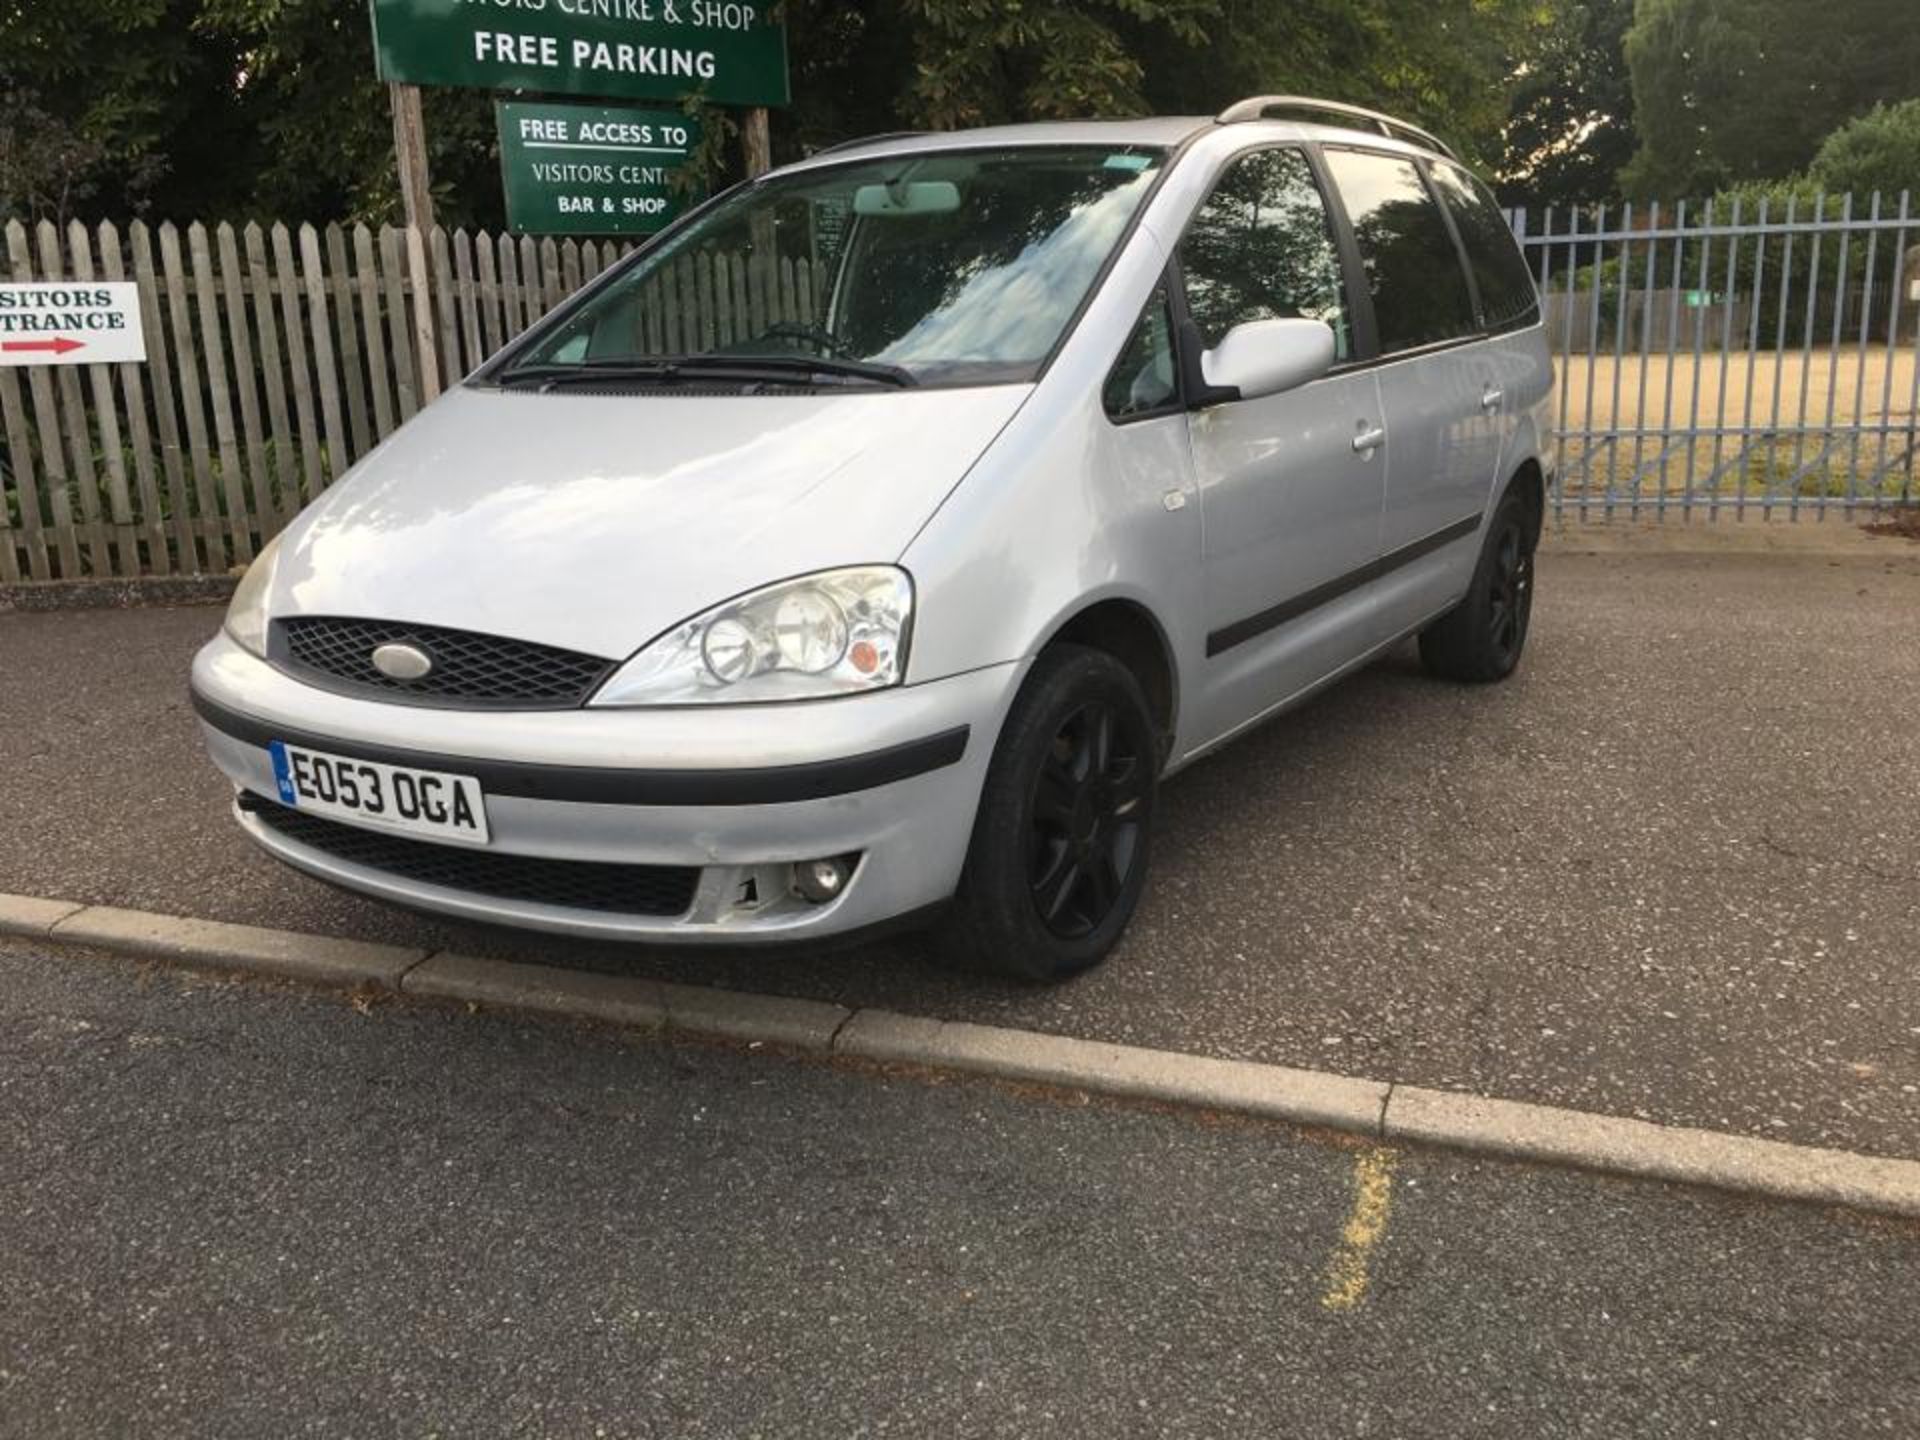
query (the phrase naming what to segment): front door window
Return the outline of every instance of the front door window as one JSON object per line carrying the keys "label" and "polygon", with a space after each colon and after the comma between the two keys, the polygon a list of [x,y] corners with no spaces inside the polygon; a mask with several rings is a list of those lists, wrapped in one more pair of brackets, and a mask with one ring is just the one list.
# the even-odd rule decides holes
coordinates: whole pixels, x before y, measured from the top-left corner
{"label": "front door window", "polygon": [[1323,321],[1335,331],[1339,360],[1352,357],[1351,329],[1338,252],[1326,206],[1306,157],[1294,148],[1272,148],[1245,155],[1231,164],[1194,218],[1179,249],[1188,307],[1205,346],[1212,348],[1237,324],[1267,319],[1306,318]]}

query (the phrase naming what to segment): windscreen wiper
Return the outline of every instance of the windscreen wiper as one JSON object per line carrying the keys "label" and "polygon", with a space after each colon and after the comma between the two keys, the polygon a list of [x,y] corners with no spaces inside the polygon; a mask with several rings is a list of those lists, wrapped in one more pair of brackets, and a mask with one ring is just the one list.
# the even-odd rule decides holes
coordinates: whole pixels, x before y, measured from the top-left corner
{"label": "windscreen wiper", "polygon": [[537,385],[543,386],[556,383],[596,383],[624,379],[670,382],[680,377],[677,366],[673,361],[589,361],[514,365],[502,373],[496,382],[504,386]]}
{"label": "windscreen wiper", "polygon": [[911,371],[896,365],[831,357],[794,354],[709,354],[674,357],[674,365],[708,374],[716,370],[772,372],[782,375],[846,377],[904,388],[916,387],[920,382]]}
{"label": "windscreen wiper", "polygon": [[904,388],[917,386],[919,380],[905,368],[871,362],[800,356],[737,356],[702,354],[641,359],[609,358],[569,363],[515,365],[498,378],[502,386],[535,385],[546,389],[630,381],[671,384],[693,380],[766,381],[793,384],[823,379],[863,381]]}

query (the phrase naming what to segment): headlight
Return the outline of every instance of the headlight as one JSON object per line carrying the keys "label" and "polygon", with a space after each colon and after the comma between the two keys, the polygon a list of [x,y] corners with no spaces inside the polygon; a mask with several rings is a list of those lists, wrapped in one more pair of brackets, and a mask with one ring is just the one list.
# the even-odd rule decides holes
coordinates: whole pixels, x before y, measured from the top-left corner
{"label": "headlight", "polygon": [[912,611],[912,580],[895,567],[861,567],[824,572],[771,586],[726,603],[675,627],[633,657],[603,685],[590,703],[596,706],[633,706],[813,699],[856,693],[899,684],[903,679]]}
{"label": "headlight", "polygon": [[265,658],[269,617],[267,605],[280,542],[277,536],[263,548],[250,565],[236,587],[224,623],[227,634],[249,653]]}

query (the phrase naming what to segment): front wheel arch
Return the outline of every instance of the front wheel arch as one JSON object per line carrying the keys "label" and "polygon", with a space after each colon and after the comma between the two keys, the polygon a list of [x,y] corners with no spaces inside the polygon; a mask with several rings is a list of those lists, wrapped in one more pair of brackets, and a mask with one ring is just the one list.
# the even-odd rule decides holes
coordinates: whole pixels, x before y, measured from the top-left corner
{"label": "front wheel arch", "polygon": [[1039,650],[1039,654],[1064,644],[1100,651],[1113,657],[1133,675],[1146,698],[1160,737],[1160,763],[1164,766],[1175,741],[1180,703],[1179,680],[1171,646],[1157,618],[1143,604],[1127,599],[1107,598],[1087,606],[1056,627]]}

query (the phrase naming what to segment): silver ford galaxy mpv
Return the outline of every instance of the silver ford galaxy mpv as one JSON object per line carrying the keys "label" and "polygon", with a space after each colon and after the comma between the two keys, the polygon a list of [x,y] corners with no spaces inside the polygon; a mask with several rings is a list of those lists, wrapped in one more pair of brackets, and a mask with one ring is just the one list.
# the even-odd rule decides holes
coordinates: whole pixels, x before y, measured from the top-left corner
{"label": "silver ford galaxy mpv", "polygon": [[191,679],[211,756],[237,788],[237,819],[262,847],[301,870],[408,906],[580,935],[689,943],[820,938],[936,914],[956,956],[1024,978],[1057,979],[1100,961],[1124,929],[1145,884],[1158,781],[1412,634],[1429,669],[1460,681],[1500,680],[1521,658],[1551,453],[1546,429],[1551,363],[1527,266],[1486,189],[1433,138],[1397,120],[1321,101],[1264,97],[1207,118],[1068,123],[874,139],[837,148],[721,194],[587,287],[396,434],[301,516],[251,567]]}

